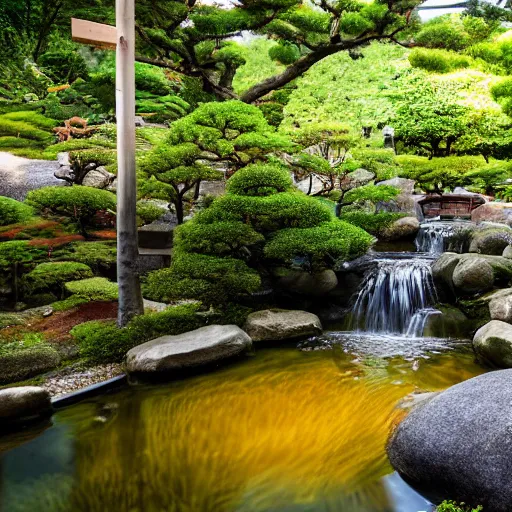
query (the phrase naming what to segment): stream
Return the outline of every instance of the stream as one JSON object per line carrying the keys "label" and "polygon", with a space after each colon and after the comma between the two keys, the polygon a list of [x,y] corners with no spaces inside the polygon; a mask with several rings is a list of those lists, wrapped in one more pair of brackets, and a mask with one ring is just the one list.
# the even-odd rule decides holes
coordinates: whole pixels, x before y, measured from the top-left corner
{"label": "stream", "polygon": [[428,319],[441,313],[434,308],[436,300],[430,269],[435,254],[429,245],[420,253],[378,253],[353,302],[351,331],[327,331],[298,350],[294,342],[256,350],[252,356],[219,368],[216,372],[156,386],[141,385],[86,401],[58,412],[48,428],[28,431],[0,439],[0,511],[91,512],[110,511],[153,512],[329,512],[432,512],[433,506],[401,480],[388,463],[384,447],[392,427],[406,414],[405,408],[427,392],[437,392],[484,372],[475,362],[469,341],[422,336]]}

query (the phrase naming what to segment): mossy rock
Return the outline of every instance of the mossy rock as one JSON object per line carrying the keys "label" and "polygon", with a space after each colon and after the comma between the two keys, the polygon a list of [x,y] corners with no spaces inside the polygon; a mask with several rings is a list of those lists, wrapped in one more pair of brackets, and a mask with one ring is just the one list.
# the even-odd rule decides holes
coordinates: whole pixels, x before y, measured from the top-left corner
{"label": "mossy rock", "polygon": [[469,248],[469,253],[477,253],[481,254],[501,256],[505,248],[512,243],[512,230],[506,226],[502,228],[488,228],[474,232]]}
{"label": "mossy rock", "polygon": [[24,380],[35,376],[55,368],[60,364],[60,356],[56,350],[46,345],[40,345],[4,353],[0,355],[0,384],[4,384]]}
{"label": "mossy rock", "polygon": [[472,326],[472,324],[461,310],[454,306],[447,304],[438,304],[434,307],[443,314],[430,316],[425,327],[424,336],[430,337],[447,338],[465,338],[469,336]]}

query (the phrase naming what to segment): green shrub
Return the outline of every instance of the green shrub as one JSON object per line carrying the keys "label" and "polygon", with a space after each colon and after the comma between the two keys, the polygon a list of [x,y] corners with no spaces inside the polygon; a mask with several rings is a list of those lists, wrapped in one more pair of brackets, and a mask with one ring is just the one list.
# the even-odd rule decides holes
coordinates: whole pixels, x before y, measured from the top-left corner
{"label": "green shrub", "polygon": [[68,282],[65,285],[65,289],[72,294],[90,301],[113,301],[118,299],[118,288],[117,283],[112,282],[105,278],[99,277],[95,277],[86,279]]}
{"label": "green shrub", "polygon": [[[58,153],[63,152],[70,152],[70,157],[73,161],[77,160],[79,154],[82,159],[81,165],[86,165],[90,159],[99,154],[100,156],[99,160],[105,160],[99,165],[110,165],[116,163],[115,152],[102,152],[102,148],[112,150],[116,147],[115,143],[102,140],[98,138],[93,138],[87,139],[83,138],[81,139],[73,139],[48,146],[44,151],[42,155],[43,158],[52,160],[57,158]],[[90,149],[90,156],[84,151]],[[90,160],[95,162],[95,160]]]}
{"label": "green shrub", "polygon": [[348,204],[359,202],[368,201],[374,204],[381,201],[389,201],[398,195],[400,191],[398,188],[387,185],[372,185],[370,184],[349,190],[343,197],[343,203]]}
{"label": "green shrub", "polygon": [[202,254],[175,251],[170,269],[163,269],[151,272],[147,276],[143,285],[143,295],[152,300],[167,302],[182,298],[191,299],[198,299],[210,304],[225,303],[235,299],[238,295],[254,292],[259,288],[261,283],[259,274],[242,260],[234,258],[223,258]]}
{"label": "green shrub", "polygon": [[175,244],[183,250],[190,252],[197,252],[205,254],[225,255],[238,251],[243,247],[247,247],[264,241],[264,237],[253,229],[248,225],[241,222],[225,221],[216,222],[212,224],[204,224],[200,222],[202,216],[199,213],[197,222],[189,222],[177,228],[174,236]]}
{"label": "green shrub", "polygon": [[337,260],[345,260],[360,256],[366,252],[373,242],[373,237],[361,230],[345,222],[336,220],[311,228],[300,229],[294,228],[280,230],[265,246],[265,257],[289,262],[295,258],[299,257],[306,258],[308,270],[318,270],[331,267]]}
{"label": "green shrub", "polygon": [[457,51],[462,49],[469,44],[469,39],[461,26],[458,31],[457,28],[454,24],[447,22],[443,22],[434,19],[432,21],[425,23],[420,31],[415,36],[415,40],[418,45],[427,47],[428,48],[440,48]]}
{"label": "green shrub", "polygon": [[471,67],[472,61],[470,57],[451,52],[444,50],[425,49],[421,48],[416,48],[409,54],[409,61],[413,67],[424,69],[430,72],[443,73],[448,73],[459,69]]}
{"label": "green shrub", "polygon": [[45,344],[42,338],[38,335],[28,334],[20,341],[0,344],[0,384],[4,384],[18,381],[26,379],[55,368],[60,362],[60,357],[57,351],[49,345]]}
{"label": "green shrub", "polygon": [[275,45],[270,48],[268,53],[271,59],[285,65],[293,64],[300,56],[300,52],[299,48],[294,44],[284,43],[280,43]]}
{"label": "green shrub", "polygon": [[158,219],[164,215],[168,210],[154,204],[150,202],[144,201],[138,201],[136,208],[136,212],[138,219],[138,225],[144,225],[149,224],[154,221]]}
{"label": "green shrub", "polygon": [[27,122],[19,121],[15,121],[5,118],[5,114],[0,117],[0,136],[9,136],[20,137],[44,143],[49,143],[52,139],[52,134],[40,129]]}
{"label": "green shrub", "polygon": [[88,78],[87,64],[85,60],[79,52],[70,48],[65,47],[63,48],[54,48],[41,55],[38,61],[39,66],[44,73],[58,83],[62,83],[73,82],[79,78],[86,79]]}
{"label": "green shrub", "polygon": [[8,197],[0,196],[0,226],[24,222],[30,219],[34,214],[33,210],[30,206]]}
{"label": "green shrub", "polygon": [[406,214],[400,213],[383,212],[379,213],[355,212],[342,213],[341,219],[361,228],[373,235],[378,237],[385,229],[393,224],[397,220],[407,215]]}
{"label": "green shrub", "polygon": [[6,268],[14,266],[16,264],[21,264],[30,262],[37,258],[45,255],[45,250],[39,247],[29,245],[28,241],[22,240],[24,241],[9,241],[0,243],[0,268]]}
{"label": "green shrub", "polygon": [[74,242],[64,249],[58,250],[53,253],[54,260],[72,260],[87,265],[96,271],[103,270],[108,270],[116,264],[116,259],[117,251],[115,242],[104,242],[95,241],[91,242]]}
{"label": "green shrub", "polygon": [[13,136],[4,136],[0,138],[0,148],[8,150],[16,149],[31,148],[38,148],[41,146],[36,142],[29,139],[26,139]]}
{"label": "green shrub", "polygon": [[194,304],[171,307],[161,313],[153,313],[137,316],[124,328],[120,329],[114,322],[94,321],[78,325],[71,330],[71,334],[75,337],[80,347],[80,354],[89,361],[101,363],[118,361],[122,360],[130,349],[146,341],[164,335],[176,335],[199,327],[204,324],[196,314],[199,305]]}
{"label": "green shrub", "polygon": [[82,263],[72,262],[52,262],[48,263],[42,263],[38,265],[30,272],[23,277],[23,285],[30,293],[45,289],[58,291],[62,292],[65,283],[78,280],[89,278],[93,276],[92,270],[86,265]]}
{"label": "green shrub", "polygon": [[55,119],[50,119],[39,113],[34,111],[16,111],[1,115],[1,120],[8,120],[18,122],[23,122],[28,123],[36,128],[50,132],[59,124]]}
{"label": "green shrub", "polygon": [[97,212],[104,211],[116,212],[116,195],[105,190],[82,186],[63,187],[57,186],[52,186],[30,191],[27,197],[26,202],[36,208],[43,213],[48,212],[55,214],[62,214],[73,218],[77,223],[82,233],[86,235],[86,226]]}
{"label": "green shrub", "polygon": [[76,295],[72,295],[72,296],[60,301],[53,302],[51,305],[54,312],[58,312],[67,311],[75,308],[81,305],[90,302],[86,298]]}
{"label": "green shrub", "polygon": [[269,196],[276,193],[283,192],[290,189],[292,185],[292,180],[288,173],[283,169],[274,165],[254,164],[241,169],[237,172],[228,180],[227,187],[227,191],[232,194],[243,196]]}

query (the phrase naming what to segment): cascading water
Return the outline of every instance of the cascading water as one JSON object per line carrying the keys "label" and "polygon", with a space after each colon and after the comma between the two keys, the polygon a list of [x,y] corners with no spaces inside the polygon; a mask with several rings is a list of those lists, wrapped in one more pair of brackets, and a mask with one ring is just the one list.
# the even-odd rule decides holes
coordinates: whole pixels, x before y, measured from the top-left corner
{"label": "cascading water", "polygon": [[436,303],[436,295],[431,272],[432,259],[426,258],[391,259],[386,258],[377,260],[377,266],[367,274],[353,308],[353,326],[357,332],[403,335],[414,337],[421,336],[429,315],[425,312],[433,312],[431,306]]}
{"label": "cascading water", "polygon": [[465,237],[462,236],[464,231],[471,223],[463,221],[435,221],[422,223],[415,241],[415,245],[418,252],[426,253],[433,256],[437,256],[449,249],[454,252],[462,253],[464,249]]}

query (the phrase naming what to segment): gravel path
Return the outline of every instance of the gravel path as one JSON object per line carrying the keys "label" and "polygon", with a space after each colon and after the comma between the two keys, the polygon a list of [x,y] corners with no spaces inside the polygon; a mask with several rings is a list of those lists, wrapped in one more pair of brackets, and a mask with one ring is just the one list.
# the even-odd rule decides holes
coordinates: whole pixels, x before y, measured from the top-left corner
{"label": "gravel path", "polygon": [[31,190],[51,185],[64,185],[64,182],[54,177],[54,172],[59,169],[58,161],[32,160],[15,156],[5,152],[0,152],[0,196],[6,196],[21,200],[25,199],[27,193]]}

